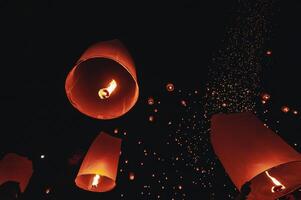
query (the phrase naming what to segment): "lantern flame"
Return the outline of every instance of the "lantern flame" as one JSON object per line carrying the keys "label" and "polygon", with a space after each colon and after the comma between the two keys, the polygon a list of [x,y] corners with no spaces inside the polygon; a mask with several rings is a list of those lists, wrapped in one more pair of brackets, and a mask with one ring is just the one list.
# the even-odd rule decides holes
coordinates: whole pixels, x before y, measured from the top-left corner
{"label": "lantern flame", "polygon": [[268,171],[265,171],[266,175],[272,180],[273,184],[274,184],[276,185],[272,187],[271,190],[272,193],[279,192],[285,189],[286,187],[279,181],[274,177],[271,176]]}
{"label": "lantern flame", "polygon": [[92,187],[95,188],[98,186],[100,178],[100,175],[95,175],[92,182]]}
{"label": "lantern flame", "polygon": [[98,93],[98,94],[101,100],[102,99],[106,99],[110,97],[110,96],[116,88],[117,87],[117,83],[113,78],[112,80],[108,85],[108,87],[100,89]]}

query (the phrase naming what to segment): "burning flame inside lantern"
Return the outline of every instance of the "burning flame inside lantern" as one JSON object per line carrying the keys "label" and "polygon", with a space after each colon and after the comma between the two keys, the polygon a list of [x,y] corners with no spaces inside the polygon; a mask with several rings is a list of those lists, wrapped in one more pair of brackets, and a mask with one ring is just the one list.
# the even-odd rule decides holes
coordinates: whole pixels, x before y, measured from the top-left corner
{"label": "burning flame inside lantern", "polygon": [[100,89],[98,93],[98,94],[101,100],[102,99],[106,99],[110,97],[110,96],[116,88],[117,86],[117,84],[115,80],[113,79],[108,85],[108,87]]}
{"label": "burning flame inside lantern", "polygon": [[100,179],[100,175],[95,175],[92,182],[92,187],[95,188],[98,186]]}
{"label": "burning flame inside lantern", "polygon": [[272,187],[271,190],[272,193],[283,191],[286,187],[279,181],[275,178],[270,175],[268,171],[265,171],[266,175],[270,178],[275,185],[275,186]]}

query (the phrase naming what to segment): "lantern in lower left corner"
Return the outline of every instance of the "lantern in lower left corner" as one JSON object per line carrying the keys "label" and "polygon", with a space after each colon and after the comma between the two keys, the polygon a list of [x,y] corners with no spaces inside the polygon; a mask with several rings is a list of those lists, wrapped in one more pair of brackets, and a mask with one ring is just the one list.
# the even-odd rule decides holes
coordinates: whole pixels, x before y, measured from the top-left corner
{"label": "lantern in lower left corner", "polygon": [[86,190],[94,192],[106,192],[112,190],[116,185],[116,180],[119,160],[121,147],[121,139],[114,137],[102,132],[99,134],[90,147],[83,161],[75,181],[76,185],[80,188]]}
{"label": "lantern in lower left corner", "polygon": [[4,156],[4,157],[0,162],[0,186],[5,183],[11,181],[13,181],[19,183],[20,189],[22,193],[24,192],[28,184],[33,172],[32,161],[28,159],[25,157],[18,155],[14,153],[9,153]]}

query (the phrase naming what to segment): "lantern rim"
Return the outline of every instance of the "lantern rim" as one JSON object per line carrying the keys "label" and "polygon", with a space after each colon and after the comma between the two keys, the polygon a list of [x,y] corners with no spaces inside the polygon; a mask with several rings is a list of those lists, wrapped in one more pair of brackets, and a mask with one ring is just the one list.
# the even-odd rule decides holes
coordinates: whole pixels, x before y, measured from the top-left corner
{"label": "lantern rim", "polygon": [[[76,177],[75,182],[78,187],[84,190],[85,190],[93,192],[107,192],[115,188],[116,187],[116,183],[114,179],[108,176],[100,174],[96,174],[90,173],[92,174],[81,174]],[[89,187],[90,183],[94,176],[97,176],[95,175],[99,175],[102,180],[101,182],[100,180],[99,186],[94,188],[93,187]],[[105,183],[102,183],[102,181],[105,181]]]}

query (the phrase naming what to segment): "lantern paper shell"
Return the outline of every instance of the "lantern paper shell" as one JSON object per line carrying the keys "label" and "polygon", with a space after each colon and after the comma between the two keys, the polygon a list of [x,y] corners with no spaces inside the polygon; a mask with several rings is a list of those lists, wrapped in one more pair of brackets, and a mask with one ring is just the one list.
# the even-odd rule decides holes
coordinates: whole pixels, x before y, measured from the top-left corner
{"label": "lantern paper shell", "polygon": [[4,156],[4,157],[0,162],[0,185],[1,185],[9,181],[11,181],[18,182],[22,193],[24,192],[28,184],[33,172],[32,163],[33,162],[27,159],[28,158],[13,153],[9,153]]}
{"label": "lantern paper shell", "polygon": [[[214,150],[228,174],[237,188],[241,189],[242,185],[249,181],[251,182],[251,191],[247,199],[258,200],[273,200],[283,196],[297,189],[301,186],[301,155],[297,152],[272,131],[266,127],[257,117],[250,113],[241,113],[239,114],[218,114],[213,116],[211,120],[211,140]],[[275,185],[267,175],[266,171],[284,185],[285,189],[273,193],[271,190]]]}
{"label": "lantern paper shell", "polygon": [[[135,67],[134,63],[129,53],[119,40],[113,40],[97,43],[88,48],[83,54],[74,67],[70,72],[67,77],[65,85],[67,96],[72,105],[84,114],[97,119],[112,119],[121,116],[130,110],[137,101],[139,92]],[[113,79],[116,82],[117,86],[108,98],[101,99],[99,95],[99,90],[103,88],[107,88]]]}
{"label": "lantern paper shell", "polygon": [[[98,136],[94,141],[90,147],[83,161],[78,174],[75,181],[76,185],[82,189],[94,192],[104,192],[112,190],[115,187],[116,183],[115,184],[116,179],[120,154],[121,146],[121,139],[114,137],[102,132]],[[93,181],[96,176],[98,176],[98,184],[95,186],[93,186]]]}

